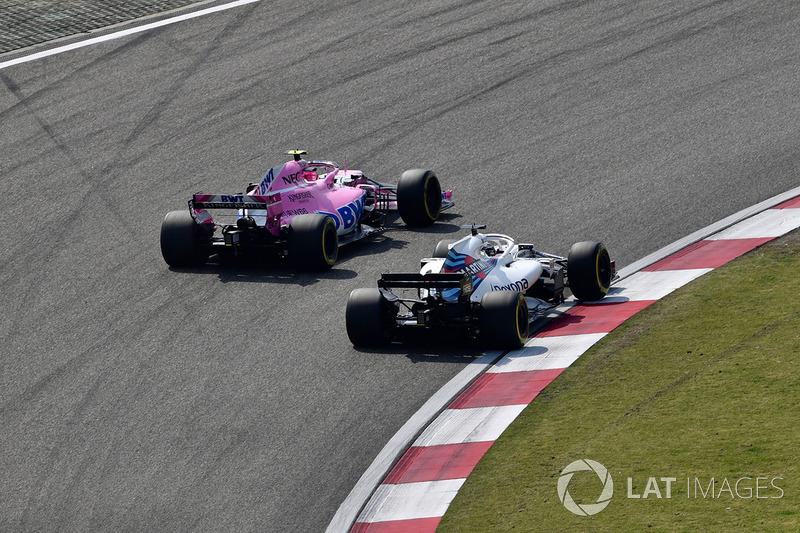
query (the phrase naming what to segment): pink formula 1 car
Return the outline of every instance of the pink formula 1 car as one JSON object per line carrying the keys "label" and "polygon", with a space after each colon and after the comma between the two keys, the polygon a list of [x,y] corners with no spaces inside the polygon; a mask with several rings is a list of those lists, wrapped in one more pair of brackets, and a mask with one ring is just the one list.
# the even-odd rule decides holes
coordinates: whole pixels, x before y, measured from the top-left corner
{"label": "pink formula 1 car", "polygon": [[[195,194],[189,202],[189,209],[169,212],[162,223],[160,240],[162,255],[167,264],[174,267],[189,267],[201,265],[216,251],[232,251],[237,255],[255,250],[272,249],[302,270],[325,270],[331,268],[338,258],[338,247],[364,238],[381,229],[390,210],[396,210],[408,226],[424,226],[436,222],[442,210],[452,207],[452,191],[442,191],[437,176],[430,170],[417,169],[404,172],[397,185],[381,183],[367,177],[358,170],[341,170],[337,164],[329,161],[307,161],[301,158],[309,153],[301,150],[292,150],[286,153],[293,156],[293,160],[270,169],[260,183],[251,183],[243,194]],[[211,210],[228,210],[222,213],[211,214]]]}

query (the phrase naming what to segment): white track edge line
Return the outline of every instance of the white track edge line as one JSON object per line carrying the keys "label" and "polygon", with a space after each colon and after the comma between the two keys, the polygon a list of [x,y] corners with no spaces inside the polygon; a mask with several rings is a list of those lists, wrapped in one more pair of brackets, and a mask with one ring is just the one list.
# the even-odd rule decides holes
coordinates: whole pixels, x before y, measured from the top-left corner
{"label": "white track edge line", "polygon": [[[233,2],[165,19],[155,22],[84,40],[20,57],[0,63],[0,70],[15,65],[30,62],[35,60],[111,40],[165,26],[206,15],[261,1],[262,0],[238,0]],[[128,23],[133,23],[140,19],[133,19]]]}

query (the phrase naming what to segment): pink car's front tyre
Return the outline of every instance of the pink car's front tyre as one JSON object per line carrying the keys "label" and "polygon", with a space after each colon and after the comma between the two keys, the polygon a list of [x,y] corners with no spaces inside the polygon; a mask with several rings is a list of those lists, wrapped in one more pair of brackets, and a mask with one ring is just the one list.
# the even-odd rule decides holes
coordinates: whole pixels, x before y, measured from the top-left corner
{"label": "pink car's front tyre", "polygon": [[438,179],[435,173],[429,170],[420,169],[406,170],[401,176],[397,189],[397,208],[402,219],[408,226],[426,226],[435,223],[441,213],[442,201],[442,190]]}

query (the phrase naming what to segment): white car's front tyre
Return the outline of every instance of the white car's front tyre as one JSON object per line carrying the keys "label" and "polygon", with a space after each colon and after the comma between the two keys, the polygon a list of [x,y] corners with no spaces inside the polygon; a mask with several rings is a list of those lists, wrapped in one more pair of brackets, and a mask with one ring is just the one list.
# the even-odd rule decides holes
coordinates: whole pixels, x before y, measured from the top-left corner
{"label": "white car's front tyre", "polygon": [[568,256],[567,275],[569,286],[573,294],[578,300],[585,301],[599,300],[607,294],[610,287],[612,276],[612,266],[608,251],[602,243],[593,241],[585,241],[574,244],[571,248]]}

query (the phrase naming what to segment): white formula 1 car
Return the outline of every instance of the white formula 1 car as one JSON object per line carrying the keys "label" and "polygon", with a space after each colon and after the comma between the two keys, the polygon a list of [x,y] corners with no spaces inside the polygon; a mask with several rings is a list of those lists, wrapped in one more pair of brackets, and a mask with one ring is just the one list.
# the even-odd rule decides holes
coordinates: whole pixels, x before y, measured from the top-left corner
{"label": "white formula 1 car", "polygon": [[[564,290],[567,286],[578,300],[599,300],[605,296],[617,272],[603,243],[589,241],[573,244],[567,258],[538,251],[530,244],[517,244],[509,235],[477,233],[486,225],[462,226],[471,230],[471,234],[457,241],[439,241],[432,258],[423,259],[420,273],[383,273],[376,289],[363,288],[352,291],[348,299],[346,311],[346,327],[349,338],[355,346],[373,347],[404,339],[405,334],[412,331],[446,329],[483,342],[492,348],[517,349],[527,340],[530,323],[564,301]],[[398,289],[414,289],[416,293],[410,297],[397,294]]]}

